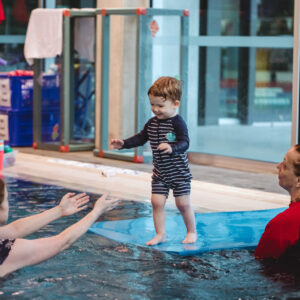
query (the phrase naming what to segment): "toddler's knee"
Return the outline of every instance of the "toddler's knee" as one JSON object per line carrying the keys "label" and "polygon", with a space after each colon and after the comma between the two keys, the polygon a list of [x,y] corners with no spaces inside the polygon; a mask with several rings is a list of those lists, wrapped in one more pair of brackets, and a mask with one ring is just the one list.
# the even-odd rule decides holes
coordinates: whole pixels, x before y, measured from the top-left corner
{"label": "toddler's knee", "polygon": [[153,201],[151,202],[152,204],[152,208],[155,209],[160,209],[164,208],[164,205],[163,204],[158,202]]}
{"label": "toddler's knee", "polygon": [[184,212],[190,209],[190,204],[188,203],[176,203],[176,205],[178,209],[180,212]]}
{"label": "toddler's knee", "polygon": [[155,209],[159,209],[164,208],[165,202],[161,201],[159,201],[156,199],[151,199],[152,208]]}

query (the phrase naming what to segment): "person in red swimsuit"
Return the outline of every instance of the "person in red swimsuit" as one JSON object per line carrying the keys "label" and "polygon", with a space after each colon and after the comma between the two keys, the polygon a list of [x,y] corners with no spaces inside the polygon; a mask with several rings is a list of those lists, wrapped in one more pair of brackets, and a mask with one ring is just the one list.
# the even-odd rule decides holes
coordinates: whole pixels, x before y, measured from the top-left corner
{"label": "person in red swimsuit", "polygon": [[[58,205],[39,214],[19,219],[9,224],[0,227],[0,278],[14,271],[23,267],[39,263],[48,259],[54,256],[67,248],[88,230],[91,225],[97,220],[99,216],[115,207],[118,203],[118,199],[106,199],[108,195],[104,195],[95,202],[94,207],[87,215],[80,220],[57,235],[49,237],[36,239],[24,239],[24,237],[38,230],[49,223],[62,217],[74,214],[86,208],[90,197],[83,193],[75,195],[75,193],[67,193],[61,200]],[[7,190],[4,181],[0,178],[0,226],[7,222],[9,210]]]}
{"label": "person in red swimsuit", "polygon": [[254,254],[256,258],[260,259],[267,258],[273,258],[277,259],[287,255],[293,252],[292,249],[299,246],[300,234],[300,144],[297,144],[289,149],[285,156],[283,161],[277,166],[279,185],[290,193],[291,201],[287,209],[273,218],[267,225]]}

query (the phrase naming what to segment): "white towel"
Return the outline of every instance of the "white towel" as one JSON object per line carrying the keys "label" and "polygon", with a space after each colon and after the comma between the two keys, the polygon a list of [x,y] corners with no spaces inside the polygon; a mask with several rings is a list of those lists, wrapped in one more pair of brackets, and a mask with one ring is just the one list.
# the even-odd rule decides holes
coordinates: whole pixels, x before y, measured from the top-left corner
{"label": "white towel", "polygon": [[25,43],[24,48],[24,55],[29,65],[33,65],[33,59],[38,58],[45,58],[54,57],[62,53],[63,33],[63,13],[64,9],[42,9],[38,8],[33,10],[30,17],[26,35]]}

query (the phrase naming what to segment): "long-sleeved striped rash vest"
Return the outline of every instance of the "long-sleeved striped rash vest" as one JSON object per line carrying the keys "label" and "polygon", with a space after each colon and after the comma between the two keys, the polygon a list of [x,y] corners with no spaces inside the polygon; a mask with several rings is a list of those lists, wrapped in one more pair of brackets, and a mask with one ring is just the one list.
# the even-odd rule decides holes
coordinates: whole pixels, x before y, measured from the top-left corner
{"label": "long-sleeved striped rash vest", "polygon": [[[162,120],[155,117],[151,118],[146,124],[141,132],[134,136],[125,140],[123,147],[127,149],[143,145],[149,140],[153,154],[153,162],[152,193],[157,194],[164,194],[167,198],[169,189],[173,189],[174,197],[190,194],[190,182],[192,177],[190,173],[187,156],[185,152],[189,146],[189,139],[187,127],[184,121],[180,115],[177,115],[171,118]],[[169,143],[172,148],[172,154],[163,154],[162,151],[157,150],[158,145],[162,143]]]}

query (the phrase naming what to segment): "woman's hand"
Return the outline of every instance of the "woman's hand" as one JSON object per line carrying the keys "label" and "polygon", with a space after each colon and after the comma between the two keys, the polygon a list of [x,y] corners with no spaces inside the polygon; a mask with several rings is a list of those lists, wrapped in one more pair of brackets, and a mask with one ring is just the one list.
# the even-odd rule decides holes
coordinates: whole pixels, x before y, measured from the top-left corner
{"label": "woman's hand", "polygon": [[118,150],[122,148],[124,144],[124,141],[119,139],[113,139],[110,141],[110,145],[111,145],[113,149],[118,149]]}
{"label": "woman's hand", "polygon": [[170,154],[172,153],[172,147],[167,143],[162,143],[156,148],[161,151],[165,154],[167,153]]}
{"label": "woman's hand", "polygon": [[68,194],[64,195],[60,202],[59,206],[61,210],[62,216],[66,216],[71,215],[80,211],[88,207],[86,205],[89,201],[89,196],[86,195],[86,193],[83,193],[75,195],[75,193],[66,193]]}
{"label": "woman's hand", "polygon": [[119,202],[119,199],[115,198],[107,199],[108,194],[106,193],[96,201],[94,205],[93,211],[95,211],[99,216],[104,213],[111,210],[117,206]]}

